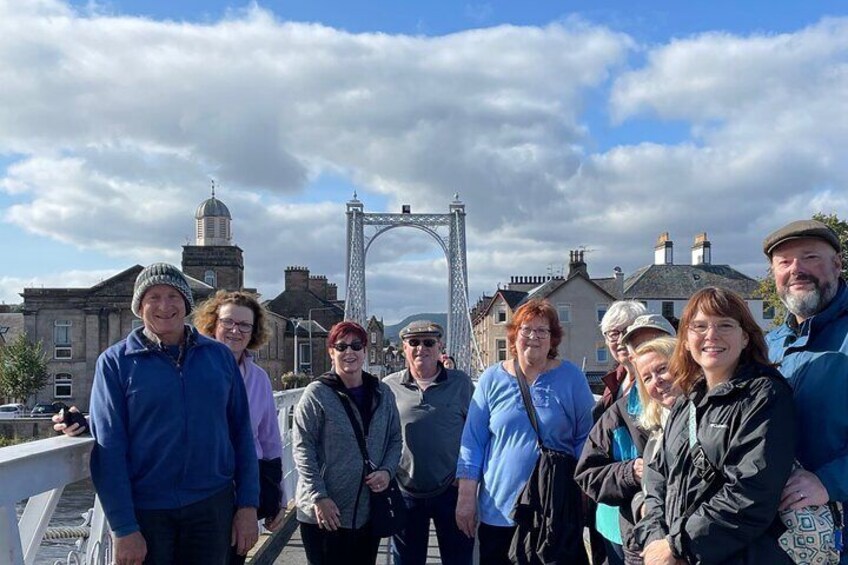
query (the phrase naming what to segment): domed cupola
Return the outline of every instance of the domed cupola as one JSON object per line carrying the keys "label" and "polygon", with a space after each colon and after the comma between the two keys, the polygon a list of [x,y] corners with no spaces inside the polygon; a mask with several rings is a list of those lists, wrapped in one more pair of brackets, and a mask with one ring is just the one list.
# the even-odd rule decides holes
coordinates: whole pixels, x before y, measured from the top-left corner
{"label": "domed cupola", "polygon": [[232,246],[231,215],[226,205],[215,197],[215,184],[212,180],[212,196],[198,206],[195,216],[196,222],[196,246]]}

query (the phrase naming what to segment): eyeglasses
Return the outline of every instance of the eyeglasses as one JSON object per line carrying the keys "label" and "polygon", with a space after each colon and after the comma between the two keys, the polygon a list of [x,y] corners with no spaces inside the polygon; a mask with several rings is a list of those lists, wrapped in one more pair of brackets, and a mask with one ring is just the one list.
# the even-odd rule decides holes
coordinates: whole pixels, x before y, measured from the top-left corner
{"label": "eyeglasses", "polygon": [[522,337],[527,338],[532,338],[534,335],[540,339],[544,339],[550,337],[551,333],[550,329],[544,328],[530,328],[521,326],[519,329],[519,333]]}
{"label": "eyeglasses", "polygon": [[349,348],[356,352],[363,350],[363,343],[360,341],[354,341],[350,343],[336,343],[332,346],[336,351],[340,352],[344,352]]}
{"label": "eyeglasses", "polygon": [[253,324],[245,322],[237,322],[231,319],[227,318],[222,318],[217,321],[227,330],[231,330],[237,327],[239,332],[246,334],[251,332],[254,326]]}
{"label": "eyeglasses", "polygon": [[438,341],[434,339],[422,339],[413,338],[406,340],[410,347],[417,347],[422,344],[425,347],[432,347],[438,343]]}
{"label": "eyeglasses", "polygon": [[621,338],[625,331],[617,329],[613,330],[609,330],[603,334],[607,341],[616,341]]}
{"label": "eyeglasses", "polygon": [[726,335],[730,334],[741,327],[738,323],[726,321],[715,323],[696,322],[690,323],[688,327],[690,331],[704,336],[708,331],[710,327],[713,327],[719,335]]}

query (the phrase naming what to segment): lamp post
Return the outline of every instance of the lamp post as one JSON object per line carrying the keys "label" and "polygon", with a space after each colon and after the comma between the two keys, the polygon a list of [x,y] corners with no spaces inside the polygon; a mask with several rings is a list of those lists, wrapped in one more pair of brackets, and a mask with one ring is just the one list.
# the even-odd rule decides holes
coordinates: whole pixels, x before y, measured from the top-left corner
{"label": "lamp post", "polygon": [[293,332],[294,336],[294,344],[293,367],[293,372],[296,376],[298,373],[298,333],[299,325],[302,320],[301,318],[291,318],[294,326]]}
{"label": "lamp post", "polygon": [[326,306],[324,307],[316,307],[308,309],[308,316],[309,348],[309,358],[310,372],[312,372],[313,366],[312,327],[312,312],[322,310],[332,310],[336,308],[332,306]]}

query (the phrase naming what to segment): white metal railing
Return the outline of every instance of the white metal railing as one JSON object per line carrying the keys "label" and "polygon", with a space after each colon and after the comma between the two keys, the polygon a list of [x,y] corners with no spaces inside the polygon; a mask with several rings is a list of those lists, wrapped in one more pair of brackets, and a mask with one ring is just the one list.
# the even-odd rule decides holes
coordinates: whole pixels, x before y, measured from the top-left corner
{"label": "white metal railing", "polygon": [[[90,477],[89,459],[94,440],[90,437],[72,437],[60,436],[0,449],[0,564],[5,565],[33,565],[40,545],[65,486]],[[302,395],[303,388],[274,393],[283,445],[283,480],[286,503],[293,499],[297,477],[292,455],[291,424],[294,407]],[[66,563],[82,563],[90,565],[111,563],[111,537],[99,499],[95,497],[88,538],[79,551],[71,551]],[[29,498],[19,521],[16,512],[16,502]]]}

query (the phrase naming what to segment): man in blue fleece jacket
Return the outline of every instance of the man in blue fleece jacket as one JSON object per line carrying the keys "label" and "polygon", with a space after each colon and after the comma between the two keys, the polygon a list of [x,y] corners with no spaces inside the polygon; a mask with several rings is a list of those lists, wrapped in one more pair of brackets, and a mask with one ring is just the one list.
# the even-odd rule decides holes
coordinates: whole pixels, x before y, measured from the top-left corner
{"label": "man in blue fleece jacket", "polygon": [[91,458],[91,475],[113,533],[115,562],[121,565],[162,564],[226,564],[231,544],[243,555],[257,541],[258,470],[243,380],[231,353],[224,345],[205,337],[183,322],[193,305],[191,290],[183,274],[173,265],[158,263],[145,267],[136,280],[131,310],[144,322],[125,339],[106,350],[98,359],[90,404],[91,428],[96,441]]}

